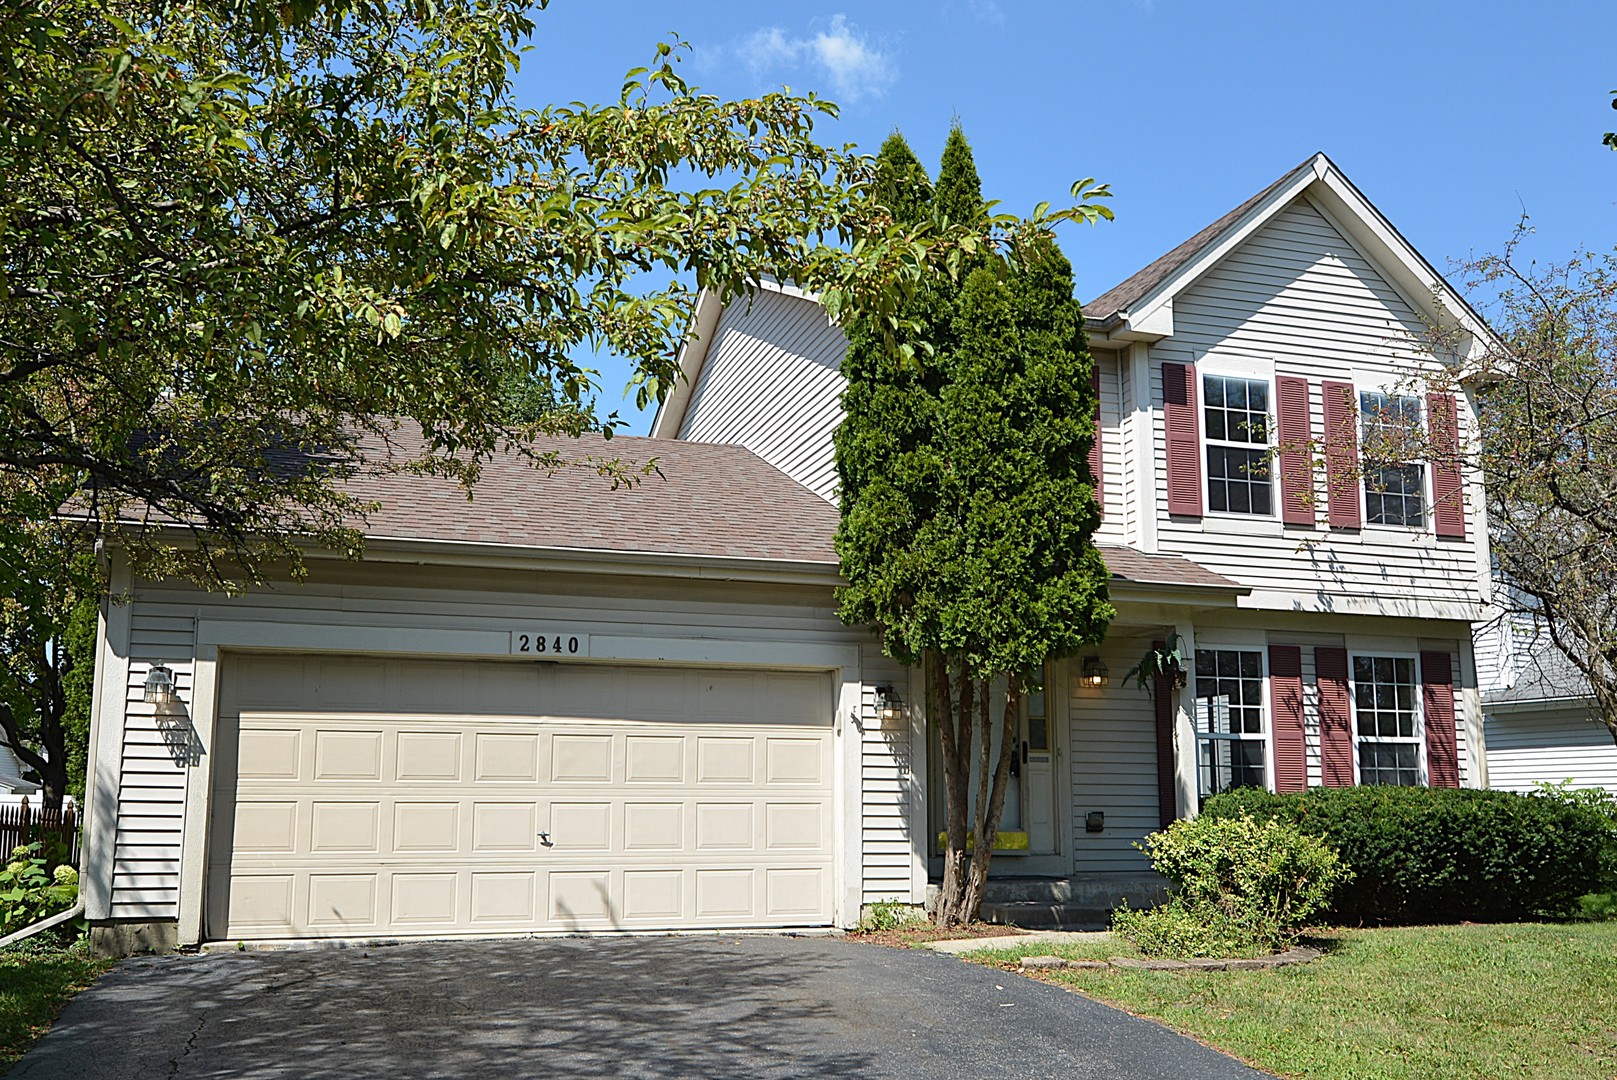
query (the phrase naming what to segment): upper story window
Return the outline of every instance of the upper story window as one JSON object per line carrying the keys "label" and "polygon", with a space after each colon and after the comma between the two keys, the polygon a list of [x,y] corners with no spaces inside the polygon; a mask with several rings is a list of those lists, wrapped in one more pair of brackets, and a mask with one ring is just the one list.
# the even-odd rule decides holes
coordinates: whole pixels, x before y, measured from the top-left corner
{"label": "upper story window", "polygon": [[1353,704],[1358,747],[1359,780],[1361,784],[1420,786],[1420,691],[1414,657],[1355,655],[1352,662]]}
{"label": "upper story window", "polygon": [[1359,394],[1365,451],[1373,461],[1364,470],[1366,520],[1371,524],[1420,528],[1424,525],[1426,501],[1426,469],[1423,463],[1397,460],[1418,455],[1405,450],[1418,442],[1423,429],[1421,400],[1416,396],[1364,390]]}
{"label": "upper story window", "polygon": [[1214,512],[1270,516],[1273,511],[1272,481],[1270,462],[1270,383],[1266,380],[1206,373],[1202,378],[1208,507]]}
{"label": "upper story window", "polygon": [[1235,787],[1266,787],[1267,728],[1265,710],[1263,653],[1258,650],[1236,649],[1197,649],[1195,653],[1195,719],[1199,793],[1202,800]]}

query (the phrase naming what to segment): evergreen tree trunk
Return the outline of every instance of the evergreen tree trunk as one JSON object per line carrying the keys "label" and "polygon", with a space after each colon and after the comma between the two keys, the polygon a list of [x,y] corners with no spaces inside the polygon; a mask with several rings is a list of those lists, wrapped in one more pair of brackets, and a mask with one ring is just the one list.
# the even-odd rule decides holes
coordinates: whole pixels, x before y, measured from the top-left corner
{"label": "evergreen tree trunk", "polygon": [[[943,877],[934,914],[935,924],[946,927],[975,921],[979,914],[1011,777],[1021,696],[1021,680],[1013,675],[1006,692],[1000,723],[998,754],[993,753],[994,742],[991,679],[981,683],[962,674],[958,693],[952,695],[947,672],[934,676],[934,702],[944,758],[945,800],[947,819]],[[978,738],[976,800],[971,800],[973,744]]]}
{"label": "evergreen tree trunk", "polygon": [[[960,921],[957,899],[964,893],[966,874],[966,794],[969,782],[969,770],[964,772],[959,768],[962,755],[969,761],[969,724],[964,732],[968,744],[962,749],[955,720],[955,695],[952,690],[948,664],[942,652],[931,651],[927,660],[932,672],[932,721],[938,727],[943,758],[946,818],[946,837],[943,875],[934,915],[936,925],[947,927]],[[969,711],[970,681],[962,679],[961,697]]]}
{"label": "evergreen tree trunk", "polygon": [[[962,904],[965,915],[962,921],[972,921],[978,916],[986,889],[993,850],[996,843],[1010,780],[1010,767],[1017,750],[1016,732],[1020,706],[1021,690],[1020,679],[1012,675],[1007,688],[1001,722],[1001,741],[986,810],[979,811],[974,841],[975,852],[971,862]],[[982,714],[984,743],[991,741],[989,726],[990,717],[986,693]]]}

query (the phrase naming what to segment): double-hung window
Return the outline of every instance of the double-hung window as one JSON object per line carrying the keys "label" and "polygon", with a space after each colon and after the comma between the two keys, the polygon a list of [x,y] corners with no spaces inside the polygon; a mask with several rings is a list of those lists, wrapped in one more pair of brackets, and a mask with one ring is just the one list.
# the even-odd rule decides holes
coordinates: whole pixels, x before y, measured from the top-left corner
{"label": "double-hung window", "polygon": [[1359,783],[1417,787],[1421,783],[1420,762],[1419,684],[1414,657],[1355,655],[1352,662],[1353,700],[1358,747]]}
{"label": "double-hung window", "polygon": [[1422,430],[1422,409],[1419,397],[1379,391],[1360,392],[1360,405],[1366,454],[1370,459],[1364,471],[1366,518],[1369,523],[1420,528],[1423,524],[1425,513],[1425,465],[1403,459],[1416,455],[1409,452],[1410,447],[1417,444]]}
{"label": "double-hung window", "polygon": [[1197,738],[1198,783],[1201,800],[1236,787],[1266,787],[1267,736],[1265,710],[1263,652],[1256,650],[1234,649],[1197,649],[1195,653],[1195,723]]}
{"label": "double-hung window", "polygon": [[1267,380],[1215,374],[1203,375],[1204,421],[1208,506],[1214,512],[1271,516],[1273,503],[1270,458],[1270,385]]}

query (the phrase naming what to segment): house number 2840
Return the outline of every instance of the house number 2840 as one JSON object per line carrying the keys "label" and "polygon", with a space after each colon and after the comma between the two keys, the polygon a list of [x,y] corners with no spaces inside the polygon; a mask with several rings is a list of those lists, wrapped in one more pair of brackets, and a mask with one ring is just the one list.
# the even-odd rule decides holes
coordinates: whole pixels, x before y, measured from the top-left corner
{"label": "house number 2840", "polygon": [[557,658],[589,656],[589,635],[564,631],[530,630],[531,631],[512,631],[510,648],[511,654]]}

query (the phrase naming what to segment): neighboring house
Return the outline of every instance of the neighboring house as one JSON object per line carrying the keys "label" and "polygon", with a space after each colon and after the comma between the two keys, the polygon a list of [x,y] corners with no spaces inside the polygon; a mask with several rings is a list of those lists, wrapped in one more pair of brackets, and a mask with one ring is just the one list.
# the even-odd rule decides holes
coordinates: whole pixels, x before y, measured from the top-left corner
{"label": "neighboring house", "polygon": [[[451,480],[391,474],[356,481],[355,494],[379,502],[363,563],[311,554],[309,579],[223,597],[176,582],[137,581],[114,551],[112,594],[131,598],[102,612],[83,864],[87,915],[100,948],[325,937],[370,939],[606,930],[850,926],[873,900],[922,900],[933,872],[933,768],[915,675],[885,659],[870,632],[837,621],[831,431],[837,421],[843,339],[811,299],[782,287],[728,307],[701,302],[683,384],[659,414],[655,438],[556,444],[566,453],[657,460],[661,474],[614,493],[588,468],[546,475],[506,456],[489,463],[471,503]],[[1353,475],[1355,395],[1380,392],[1428,362],[1403,337],[1437,320],[1479,344],[1483,328],[1440,279],[1325,158],[1314,158],[1088,307],[1099,365],[1103,544],[1119,615],[1104,646],[1051,667],[1021,722],[1018,785],[1006,821],[1026,849],[995,858],[999,874],[1108,882],[1138,879],[1145,865],[1131,842],[1234,784],[1481,783],[1481,712],[1468,627],[1481,618],[1487,562],[1477,480],[1414,461],[1383,478],[1404,488],[1366,493]],[[1194,656],[1189,687],[1149,697],[1119,678],[1151,643],[1176,633]],[[1270,444],[1300,435],[1328,439],[1333,482],[1291,454],[1265,479]],[[1438,433],[1470,438],[1470,401],[1395,402],[1438,417]]]}
{"label": "neighboring house", "polygon": [[1617,795],[1617,745],[1607,727],[1596,719],[1586,679],[1530,620],[1502,615],[1477,627],[1476,641],[1484,710],[1487,777],[1489,787],[1527,792],[1540,783],[1572,782],[1576,787],[1601,787]]}
{"label": "neighboring house", "polygon": [[[1358,455],[1360,417],[1398,413],[1428,424],[1437,445],[1473,438],[1473,401],[1410,387],[1440,362],[1463,367],[1481,357],[1489,332],[1468,306],[1324,155],[1315,156],[1086,307],[1101,406],[1092,465],[1100,480],[1104,523],[1096,537],[1112,569],[1117,617],[1103,646],[1053,666],[1022,725],[1019,782],[1006,810],[1006,827],[1026,835],[1026,851],[1008,851],[994,863],[1001,874],[1126,875],[1144,866],[1132,843],[1215,792],[1247,783],[1290,792],[1309,786],[1381,783],[1481,786],[1482,718],[1469,625],[1484,611],[1488,567],[1480,479],[1441,460],[1384,467],[1363,483]],[[773,285],[723,307],[711,294],[700,301],[680,383],[659,413],[653,435],[745,445],[830,501],[837,498],[831,436],[840,418],[842,334],[810,295]],[[936,873],[938,810],[905,803],[909,827],[866,832],[867,882],[914,901],[912,866],[927,854]],[[1189,687],[1153,698],[1116,680],[1152,644],[1174,633],[1193,656]],[[1452,333],[1459,353],[1434,359],[1418,345],[1434,325]],[[926,777],[927,741],[915,733],[903,759]],[[1309,443],[1322,448],[1326,469],[1301,451]],[[912,672],[906,696],[923,701],[921,684]]]}
{"label": "neighboring house", "polygon": [[33,803],[37,804],[41,785],[23,778],[24,767],[10,746],[0,745],[0,803],[20,801],[23,797],[33,796]]}

